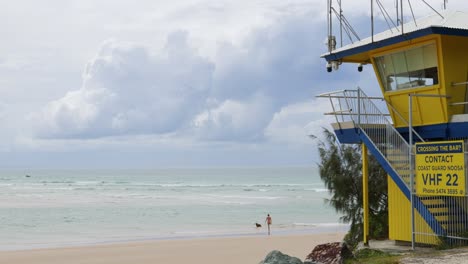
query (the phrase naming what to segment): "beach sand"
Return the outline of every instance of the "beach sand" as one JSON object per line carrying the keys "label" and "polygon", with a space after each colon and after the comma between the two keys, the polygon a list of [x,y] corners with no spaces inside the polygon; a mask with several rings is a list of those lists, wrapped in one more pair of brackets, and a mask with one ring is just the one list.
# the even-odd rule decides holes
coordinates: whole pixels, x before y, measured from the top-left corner
{"label": "beach sand", "polygon": [[6,251],[0,252],[0,263],[31,264],[91,264],[102,264],[106,263],[119,264],[143,264],[147,263],[182,264],[192,263],[209,264],[229,264],[250,263],[255,264],[263,260],[268,253],[273,250],[279,250],[286,254],[297,257],[303,260],[312,250],[316,245],[324,243],[342,241],[344,233],[330,233],[328,234],[313,234],[303,235],[235,237],[163,240],[118,244],[98,245],[67,248],[26,250],[18,251]]}

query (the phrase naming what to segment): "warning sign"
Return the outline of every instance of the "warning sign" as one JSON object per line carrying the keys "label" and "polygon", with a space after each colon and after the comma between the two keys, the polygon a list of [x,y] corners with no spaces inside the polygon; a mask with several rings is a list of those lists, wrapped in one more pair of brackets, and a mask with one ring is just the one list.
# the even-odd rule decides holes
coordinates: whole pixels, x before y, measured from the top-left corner
{"label": "warning sign", "polygon": [[465,179],[465,169],[464,146],[463,141],[446,141],[444,142],[416,143],[416,193],[419,195],[432,195],[455,196],[465,196],[466,192]]}

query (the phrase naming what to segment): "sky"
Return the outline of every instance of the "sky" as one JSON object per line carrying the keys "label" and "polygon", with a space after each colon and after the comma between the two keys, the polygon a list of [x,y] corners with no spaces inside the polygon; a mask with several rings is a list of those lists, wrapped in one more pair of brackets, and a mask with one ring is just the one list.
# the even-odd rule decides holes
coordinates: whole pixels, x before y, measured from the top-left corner
{"label": "sky", "polygon": [[[358,73],[355,65],[344,66],[339,71],[328,74],[320,55],[326,52],[324,41],[327,35],[326,0],[272,0],[268,1],[184,0],[163,1],[157,0],[78,0],[10,1],[0,0],[0,123],[0,168],[116,168],[313,166],[318,162],[316,142],[307,135],[320,135],[322,128],[327,127],[331,120],[322,114],[329,110],[328,101],[314,97],[323,92],[360,87],[370,94],[378,95],[379,91],[372,68],[367,65],[362,73]],[[369,0],[343,1],[343,12],[362,38],[370,35]],[[416,17],[424,16],[433,11],[421,4],[413,3]],[[449,9],[468,10],[468,4],[463,1],[449,1]],[[394,10],[394,0],[380,0],[390,10]],[[443,0],[427,1],[440,11]],[[376,23],[382,28],[385,22],[377,10]]]}

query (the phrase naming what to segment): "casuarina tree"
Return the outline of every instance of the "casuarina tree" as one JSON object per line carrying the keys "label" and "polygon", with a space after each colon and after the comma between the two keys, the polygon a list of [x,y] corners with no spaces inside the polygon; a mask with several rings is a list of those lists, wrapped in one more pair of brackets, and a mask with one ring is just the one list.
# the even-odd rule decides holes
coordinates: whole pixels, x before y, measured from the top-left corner
{"label": "casuarina tree", "polygon": [[[335,208],[338,213],[342,214],[341,221],[350,224],[350,229],[344,240],[351,246],[355,246],[358,242],[363,240],[363,218],[362,165],[361,146],[358,144],[340,144],[333,132],[323,128],[323,137],[311,136],[319,141],[318,148],[320,158],[319,169],[320,177],[331,194],[331,198],[326,200],[329,205]],[[380,166],[375,158],[369,155],[369,161],[368,165],[369,173],[369,219],[370,224],[369,233],[370,238],[388,238],[388,232],[387,174]]]}

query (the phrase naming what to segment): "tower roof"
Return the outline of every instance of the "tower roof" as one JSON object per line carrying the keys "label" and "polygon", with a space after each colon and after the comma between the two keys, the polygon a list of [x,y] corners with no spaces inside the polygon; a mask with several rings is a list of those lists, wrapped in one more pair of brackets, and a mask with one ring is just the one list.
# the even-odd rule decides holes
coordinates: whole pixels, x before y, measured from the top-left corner
{"label": "tower roof", "polygon": [[416,20],[416,23],[413,21],[403,24],[403,35],[401,32],[401,26],[393,28],[383,32],[374,35],[372,43],[372,36],[334,50],[330,53],[326,53],[321,56],[328,61],[334,61],[343,59],[343,58],[383,47],[433,34],[460,36],[468,37],[468,14],[461,11],[449,11],[448,10],[440,12],[441,16],[437,14],[421,18]]}

